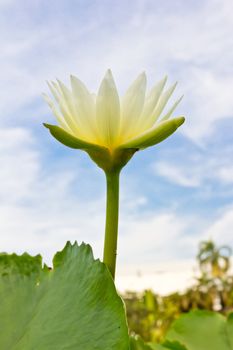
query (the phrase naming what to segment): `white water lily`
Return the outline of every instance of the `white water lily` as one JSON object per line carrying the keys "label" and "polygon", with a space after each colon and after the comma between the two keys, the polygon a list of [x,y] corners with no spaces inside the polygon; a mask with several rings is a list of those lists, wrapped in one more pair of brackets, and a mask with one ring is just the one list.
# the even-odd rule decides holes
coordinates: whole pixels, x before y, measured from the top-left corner
{"label": "white water lily", "polygon": [[146,77],[145,73],[140,74],[127,90],[123,98],[119,97],[117,90],[111,71],[108,70],[99,88],[97,96],[89,92],[86,86],[75,76],[71,76],[71,90],[60,81],[49,83],[49,87],[54,98],[53,101],[48,95],[43,94],[58,122],[58,126],[45,124],[55,138],[62,143],[70,147],[84,150],[89,153],[94,151],[107,150],[111,155],[120,150],[139,150],[156,144],[162,141],[173,133],[184,121],[184,117],[170,118],[177,105],[181,101],[182,97],[177,100],[168,110],[165,114],[162,114],[166,105],[176,86],[176,83],[167,89],[165,87],[167,77],[156,83],[154,87],[146,94]]}
{"label": "white water lily", "polygon": [[97,96],[90,93],[86,87],[78,78],[71,76],[71,89],[67,88],[62,82],[58,81],[49,84],[54,100],[46,95],[44,97],[51,108],[59,125],[44,124],[55,138],[66,146],[86,151],[95,163],[104,170],[106,176],[107,192],[105,238],[103,260],[114,278],[117,252],[118,217],[119,197],[119,178],[121,170],[125,164],[129,161],[136,151],[157,144],[172,134],[184,121],[184,117],[169,119],[181,99],[180,97],[163,115],[164,108],[175,88],[176,84],[164,91],[167,78],[161,79],[146,95],[146,76],[143,72],[132,84],[128,89],[122,99],[119,97],[112,73],[108,70],[100,86]]}

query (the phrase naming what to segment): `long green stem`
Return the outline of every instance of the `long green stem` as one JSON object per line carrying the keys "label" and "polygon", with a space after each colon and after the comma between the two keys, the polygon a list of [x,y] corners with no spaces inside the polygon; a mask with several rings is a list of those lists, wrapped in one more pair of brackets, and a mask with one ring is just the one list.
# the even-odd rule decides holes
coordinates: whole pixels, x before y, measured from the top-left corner
{"label": "long green stem", "polygon": [[104,252],[103,261],[108,267],[114,280],[115,274],[116,261],[117,251],[118,224],[119,200],[119,181],[120,171],[116,171],[106,172],[107,193],[106,212],[105,240],[104,245]]}

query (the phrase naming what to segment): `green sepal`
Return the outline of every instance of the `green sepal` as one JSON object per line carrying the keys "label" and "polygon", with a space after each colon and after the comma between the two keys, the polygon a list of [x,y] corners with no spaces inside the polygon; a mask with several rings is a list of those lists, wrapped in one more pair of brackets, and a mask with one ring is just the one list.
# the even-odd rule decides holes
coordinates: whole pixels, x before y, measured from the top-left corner
{"label": "green sepal", "polygon": [[99,151],[100,150],[87,150],[87,152],[92,160],[102,169],[107,173],[120,171],[128,162],[132,157],[137,150],[138,149],[134,149],[128,148],[130,149],[117,149],[112,152],[111,153],[108,149]]}
{"label": "green sepal", "polygon": [[158,123],[156,127],[152,128],[150,131],[146,132],[142,135],[135,138],[130,141],[126,142],[118,148],[125,149],[129,148],[144,149],[151,146],[152,146],[161,142],[164,140],[176,131],[176,129],[184,123],[185,119],[184,117],[178,117],[180,118],[176,118]]}
{"label": "green sepal", "polygon": [[58,141],[66,146],[74,149],[87,150],[97,150],[95,151],[102,150],[106,150],[106,148],[99,145],[93,144],[80,139],[70,134],[60,127],[55,125],[51,125],[46,123],[42,124],[47,128],[48,128],[52,136]]}
{"label": "green sepal", "polygon": [[116,171],[116,170],[120,171],[124,167],[134,154],[137,151],[154,145],[162,141],[172,134],[185,121],[184,117],[181,117],[170,120],[161,122],[153,129],[143,135],[136,138],[131,141],[127,142],[116,149],[112,151],[105,147],[87,142],[71,135],[60,127],[55,125],[45,124],[43,125],[48,128],[52,136],[61,143],[70,148],[83,150],[87,152],[93,161],[101,168],[106,172]]}

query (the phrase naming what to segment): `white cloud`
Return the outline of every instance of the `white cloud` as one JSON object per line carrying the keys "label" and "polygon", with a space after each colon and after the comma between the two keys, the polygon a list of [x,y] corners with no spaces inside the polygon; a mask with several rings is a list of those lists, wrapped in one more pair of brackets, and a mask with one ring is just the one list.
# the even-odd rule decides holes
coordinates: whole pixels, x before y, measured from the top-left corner
{"label": "white cloud", "polygon": [[206,141],[206,137],[212,136],[215,129],[215,122],[228,117],[233,118],[232,109],[233,111],[233,102],[231,93],[233,85],[232,73],[225,74],[212,68],[204,66],[202,67],[194,67],[189,68],[186,72],[186,79],[184,83],[186,91],[186,98],[184,98],[185,106],[185,111],[187,115],[185,129],[185,134],[194,141],[202,141],[205,145]]}
{"label": "white cloud", "polygon": [[[103,232],[103,225],[101,214],[104,204],[104,200],[100,199],[93,199],[90,206],[79,199],[75,199],[72,193],[73,181],[78,179],[79,175],[74,173],[70,170],[65,170],[61,167],[58,171],[51,172],[44,168],[42,158],[32,134],[27,130],[23,128],[19,129],[1,129],[0,160],[1,167],[0,178],[0,232],[1,230],[0,242],[1,250],[21,252],[26,250],[34,254],[40,252],[49,259],[55,251],[63,246],[67,240],[89,241],[97,246],[98,251],[99,239],[98,234],[96,234],[96,227],[99,227],[99,231]],[[90,216],[92,220],[88,219]]]}
{"label": "white cloud", "polygon": [[[11,22],[2,13],[2,34],[0,43],[2,50],[0,64],[2,72],[0,86],[2,92],[0,107],[3,115],[15,113],[18,109],[28,104],[40,95],[41,91],[46,88],[44,80],[56,77],[68,77],[69,73],[76,73],[95,90],[105,69],[112,67],[120,87],[124,89],[142,68],[148,71],[151,82],[168,72],[171,80],[177,79],[180,83],[180,93],[184,93],[185,97],[177,113],[187,114],[187,123],[182,129],[188,136],[197,141],[212,133],[214,122],[219,119],[232,116],[233,105],[231,93],[233,84],[232,73],[232,64],[231,35],[233,28],[231,15],[233,7],[231,0],[206,0],[201,3],[188,5],[184,0],[176,4],[141,0],[128,5],[125,3],[117,4],[112,11],[105,3],[93,2],[91,7],[74,7],[73,14],[62,11],[62,3],[58,2],[55,16],[49,4],[42,23],[36,20],[36,13],[43,10],[42,3],[29,7],[32,15],[28,17],[28,9],[26,5],[25,11],[20,11],[17,2],[9,1],[8,8],[20,24],[17,28],[17,33],[11,26]],[[3,8],[7,7],[6,1]],[[81,16],[85,16],[85,22]]]}
{"label": "white cloud", "polygon": [[228,207],[230,208],[225,208],[225,210],[221,212],[211,225],[210,223],[208,230],[205,232],[205,236],[208,240],[210,238],[215,240],[218,244],[229,245],[232,247],[233,243],[233,236],[232,232],[233,222],[233,207]]}
{"label": "white cloud", "polygon": [[226,194],[230,195],[232,192],[229,186],[233,181],[233,170],[230,155],[232,151],[232,145],[224,145],[224,152],[222,152],[222,146],[213,150],[211,145],[207,144],[205,149],[199,150],[180,149],[177,149],[176,160],[172,159],[171,154],[168,160],[160,160],[153,164],[152,167],[154,174],[158,175],[166,179],[170,182],[180,186],[194,188],[199,188],[203,190],[205,187],[212,188],[216,195],[216,184],[218,187],[218,194],[227,190]]}
{"label": "white cloud", "polygon": [[[151,289],[157,293],[165,295],[177,291],[182,291],[191,286],[195,282],[194,277],[199,275],[199,270],[197,262],[195,259],[198,249],[199,242],[211,239],[219,246],[223,245],[233,247],[232,226],[233,228],[233,207],[223,209],[205,228],[202,222],[198,227],[197,222],[201,219],[192,217],[187,223],[187,217],[183,218],[173,215],[151,215],[141,220],[136,219],[134,224],[129,225],[130,236],[123,239],[121,245],[124,251],[124,256],[127,257],[128,246],[134,251],[136,257],[121,258],[117,271],[116,285],[121,292],[131,290],[140,292],[146,289]],[[196,226],[195,235],[187,235],[192,225]],[[188,252],[189,259],[184,258],[183,251]]]}
{"label": "white cloud", "polygon": [[225,183],[230,184],[232,184],[233,182],[233,166],[229,165],[230,166],[221,167],[218,169],[217,174],[218,178]]}
{"label": "white cloud", "polygon": [[22,128],[0,129],[0,160],[1,164],[0,179],[1,186],[0,187],[0,198],[5,202],[17,201],[23,197],[21,196],[29,196],[33,186],[37,180],[39,152],[35,150],[31,151],[33,144],[33,140],[30,132]]}
{"label": "white cloud", "polygon": [[[120,257],[125,262],[141,263],[150,262],[166,261],[171,260],[179,256],[180,252],[185,252],[185,248],[190,251],[189,237],[183,238],[191,226],[194,218],[182,217],[173,211],[168,212],[161,211],[158,213],[155,211],[150,211],[143,214],[138,211],[136,215],[123,215],[122,223],[120,225],[119,247]],[[198,230],[199,225],[197,225],[195,230]]]}
{"label": "white cloud", "polygon": [[178,185],[186,187],[199,187],[201,184],[201,180],[199,174],[194,174],[192,170],[190,169],[179,168],[179,165],[177,165],[166,163],[161,161],[161,162],[155,164],[154,167],[155,172],[159,175]]}

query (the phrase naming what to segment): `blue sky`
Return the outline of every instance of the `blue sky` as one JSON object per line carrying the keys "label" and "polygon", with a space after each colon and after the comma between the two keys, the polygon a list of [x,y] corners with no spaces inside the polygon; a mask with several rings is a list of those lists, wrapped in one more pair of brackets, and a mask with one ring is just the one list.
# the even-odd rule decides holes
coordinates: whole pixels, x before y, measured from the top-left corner
{"label": "blue sky", "polygon": [[231,0],[177,1],[157,0],[119,1],[30,1],[2,0],[0,4],[0,42],[1,48],[0,65],[1,69],[0,92],[0,159],[1,163],[0,182],[0,246],[2,251],[41,253],[49,260],[55,251],[63,246],[67,240],[76,240],[91,243],[96,256],[101,257],[103,240],[105,203],[105,187],[103,174],[88,158],[84,153],[65,148],[50,137],[42,123],[55,120],[41,97],[41,92],[48,92],[45,81],[59,77],[67,83],[71,73],[77,75],[92,91],[96,91],[107,68],[112,69],[119,91],[123,93],[132,80],[145,69],[149,86],[168,73],[169,82],[179,81],[174,99],[184,93],[184,98],[174,115],[186,115],[186,123],[178,132],[161,144],[137,154],[122,172],[121,187],[121,206],[118,260],[120,264],[140,262],[150,263],[189,259],[195,256],[198,242],[203,239],[213,238],[220,244],[233,244],[232,228],[233,224],[233,136],[233,100],[232,96],[233,78],[233,24],[232,17],[233,5]]}

